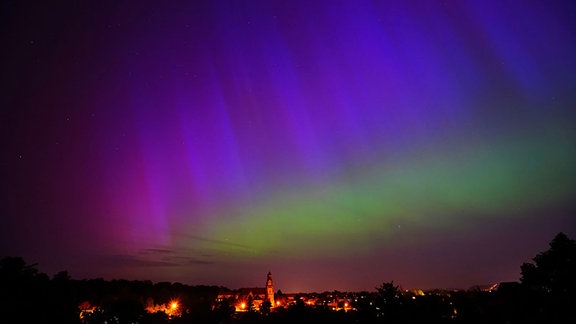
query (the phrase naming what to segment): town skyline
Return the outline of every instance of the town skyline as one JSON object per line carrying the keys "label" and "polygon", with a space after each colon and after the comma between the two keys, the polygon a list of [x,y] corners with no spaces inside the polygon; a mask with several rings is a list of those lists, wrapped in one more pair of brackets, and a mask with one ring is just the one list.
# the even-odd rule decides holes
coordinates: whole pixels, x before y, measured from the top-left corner
{"label": "town skyline", "polygon": [[[20,257],[5,257],[0,259],[0,319],[35,321],[42,320],[84,324],[105,323],[111,320],[118,323],[245,323],[265,322],[270,323],[299,322],[362,323],[421,323],[424,319],[430,322],[452,323],[476,323],[480,320],[487,320],[492,323],[533,322],[535,318],[548,323],[563,323],[575,318],[573,308],[576,289],[574,278],[575,273],[576,241],[561,232],[550,241],[548,249],[535,255],[530,262],[521,264],[519,281],[500,283],[485,287],[475,287],[465,290],[446,289],[428,290],[406,290],[391,281],[383,282],[370,291],[350,292],[333,290],[317,293],[286,293],[275,286],[272,273],[268,271],[264,285],[234,289],[218,286],[189,286],[181,283],[95,279],[89,280],[73,280],[65,270],[50,277],[38,270],[34,264],[28,264]],[[32,307],[36,312],[22,312]]]}

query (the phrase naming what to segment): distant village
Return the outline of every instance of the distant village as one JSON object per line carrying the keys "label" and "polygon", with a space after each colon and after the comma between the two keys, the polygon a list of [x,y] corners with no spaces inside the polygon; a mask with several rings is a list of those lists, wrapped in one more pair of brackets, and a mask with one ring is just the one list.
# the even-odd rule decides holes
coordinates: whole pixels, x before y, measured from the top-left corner
{"label": "distant village", "polygon": [[[272,278],[272,274],[268,272],[265,287],[242,288],[234,290],[223,290],[219,292],[216,300],[217,304],[222,303],[226,303],[234,308],[235,312],[261,311],[264,309],[285,309],[300,304],[305,307],[320,308],[336,311],[353,311],[357,310],[355,306],[363,299],[372,301],[373,293],[366,292],[352,292],[328,291],[320,293],[313,292],[311,293],[283,293],[280,289],[274,294],[274,284]],[[439,289],[427,291],[416,289],[397,292],[414,300],[428,294],[432,295],[450,297],[450,293],[458,292],[460,290],[443,290]],[[478,286],[473,287],[470,289],[486,292],[492,292],[497,290],[501,284],[492,284],[494,285]],[[518,283],[503,283],[504,286],[513,286]],[[453,313],[456,314],[457,310],[453,308]]]}
{"label": "distant village", "polygon": [[576,323],[576,242],[560,232],[550,243],[550,248],[533,258],[534,262],[521,264],[519,282],[506,282],[462,290],[447,289],[431,290],[405,290],[391,281],[382,283],[372,291],[354,292],[327,291],[320,293],[284,293],[275,287],[272,273],[268,272],[261,287],[242,288],[233,290],[217,286],[191,286],[179,283],[142,281],[91,279],[73,280],[65,270],[50,277],[18,257],[5,257],[0,260],[0,323],[74,323],[87,324],[158,323],[316,323],[320,322],[343,323]]}

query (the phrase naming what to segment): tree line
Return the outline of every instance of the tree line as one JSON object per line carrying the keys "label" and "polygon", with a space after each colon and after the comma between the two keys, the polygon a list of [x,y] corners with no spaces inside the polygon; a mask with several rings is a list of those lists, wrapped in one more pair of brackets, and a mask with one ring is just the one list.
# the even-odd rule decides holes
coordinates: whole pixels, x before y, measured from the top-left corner
{"label": "tree line", "polygon": [[[549,244],[549,249],[536,255],[531,263],[521,265],[519,282],[501,283],[497,290],[437,291],[418,294],[404,291],[392,281],[383,283],[370,292],[353,293],[348,310],[335,311],[324,304],[318,304],[313,307],[307,305],[299,297],[287,308],[260,307],[259,311],[249,306],[246,312],[236,313],[231,300],[215,301],[218,293],[228,288],[215,286],[191,286],[180,283],[118,280],[107,281],[102,279],[73,280],[65,270],[51,277],[37,270],[37,264],[28,264],[20,257],[5,257],[0,260],[0,323],[176,323],[450,323],[576,323],[576,242],[560,232]],[[179,307],[178,316],[170,315],[159,306]]]}

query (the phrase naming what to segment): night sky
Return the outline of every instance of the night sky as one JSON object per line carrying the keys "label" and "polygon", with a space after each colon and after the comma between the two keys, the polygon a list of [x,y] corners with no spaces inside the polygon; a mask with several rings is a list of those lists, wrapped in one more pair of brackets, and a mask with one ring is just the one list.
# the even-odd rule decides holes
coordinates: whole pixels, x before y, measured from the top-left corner
{"label": "night sky", "polygon": [[548,243],[559,231],[576,238],[576,2],[568,1],[217,1],[77,1],[0,1],[0,256],[20,256],[48,274],[67,269],[74,279],[103,277],[222,285],[232,288],[264,285],[267,271],[272,271],[276,288],[285,292],[339,290],[369,290],[390,279],[405,288],[467,288],[473,285],[520,279],[520,265],[548,248]]}

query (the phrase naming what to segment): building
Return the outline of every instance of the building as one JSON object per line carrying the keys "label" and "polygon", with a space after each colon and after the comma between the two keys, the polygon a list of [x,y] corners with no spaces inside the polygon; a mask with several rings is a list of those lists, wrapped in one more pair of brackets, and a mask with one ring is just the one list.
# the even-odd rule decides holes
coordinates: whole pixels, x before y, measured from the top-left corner
{"label": "building", "polygon": [[239,312],[247,311],[251,308],[254,310],[259,310],[263,302],[268,301],[270,304],[271,308],[275,306],[274,301],[274,287],[271,273],[268,272],[265,287],[241,288],[237,290],[222,292],[219,293],[217,300],[219,302],[228,301],[230,305],[234,306],[236,311]]}
{"label": "building", "polygon": [[273,284],[272,275],[270,271],[267,275],[266,288],[266,294],[265,299],[270,302],[272,308],[275,304],[274,301],[274,288]]}

